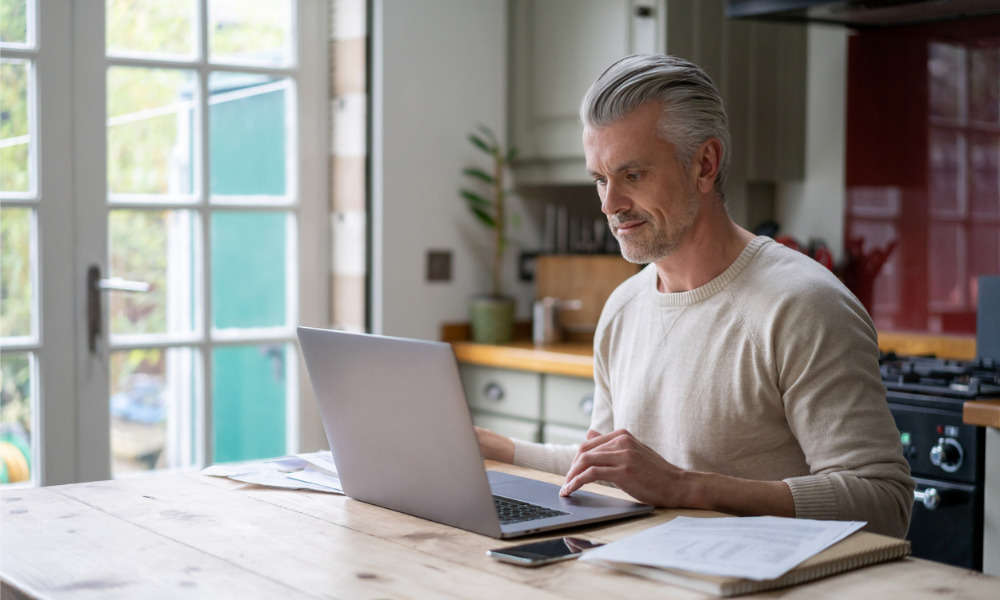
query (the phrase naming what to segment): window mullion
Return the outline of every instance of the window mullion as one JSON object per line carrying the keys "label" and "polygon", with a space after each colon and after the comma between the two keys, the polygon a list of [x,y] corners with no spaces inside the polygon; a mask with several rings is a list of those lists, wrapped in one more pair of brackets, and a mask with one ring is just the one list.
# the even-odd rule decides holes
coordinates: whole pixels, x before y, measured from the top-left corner
{"label": "window mullion", "polygon": [[203,376],[197,411],[196,434],[201,446],[195,451],[201,465],[214,464],[212,395],[214,376],[212,365],[213,348],[211,316],[212,299],[211,280],[211,222],[210,187],[209,117],[208,16],[208,0],[199,0],[196,37],[197,41],[197,73],[199,94],[198,103],[200,136],[196,145],[197,163],[200,169],[197,180],[200,192],[201,237],[199,262],[201,266],[200,313],[200,329],[202,342],[199,348]]}

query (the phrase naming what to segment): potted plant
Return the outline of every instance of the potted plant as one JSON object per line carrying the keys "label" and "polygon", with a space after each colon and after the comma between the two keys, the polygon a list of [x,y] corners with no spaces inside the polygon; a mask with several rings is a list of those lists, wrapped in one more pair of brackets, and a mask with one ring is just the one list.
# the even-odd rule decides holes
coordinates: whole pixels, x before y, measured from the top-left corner
{"label": "potted plant", "polygon": [[506,211],[505,200],[509,192],[504,189],[504,175],[507,166],[516,155],[516,148],[505,149],[490,129],[481,125],[467,137],[475,147],[490,157],[490,170],[473,167],[463,168],[463,173],[475,186],[463,187],[460,192],[472,214],[486,227],[493,230],[492,245],[492,267],[491,288],[489,294],[474,296],[470,302],[470,315],[473,341],[494,344],[509,342],[512,336],[515,304],[514,298],[505,294],[503,284],[503,261],[507,244],[506,231],[510,218]]}

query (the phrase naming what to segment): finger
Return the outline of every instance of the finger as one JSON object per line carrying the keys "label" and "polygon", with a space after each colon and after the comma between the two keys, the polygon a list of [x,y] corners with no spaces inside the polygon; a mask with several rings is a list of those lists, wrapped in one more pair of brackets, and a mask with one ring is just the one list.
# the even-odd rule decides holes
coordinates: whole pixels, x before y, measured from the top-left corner
{"label": "finger", "polygon": [[[578,454],[571,467],[567,473],[565,482],[562,489],[566,491],[568,483],[578,480],[584,474],[595,469],[609,469],[621,466],[626,458],[620,451],[591,451],[583,454]],[[573,491],[586,483],[593,481],[607,481],[599,479],[589,479],[584,481],[578,481],[575,487],[572,488]],[[568,495],[569,492],[562,495]]]}
{"label": "finger", "polygon": [[626,436],[630,435],[626,429],[619,429],[606,434],[602,434],[594,430],[588,430],[587,435],[587,440],[581,444],[578,454],[592,450],[604,444],[621,436]]}
{"label": "finger", "polygon": [[572,479],[567,481],[560,490],[560,496],[569,496],[586,484],[601,481],[609,481],[613,482],[615,468],[610,466],[591,466]]}

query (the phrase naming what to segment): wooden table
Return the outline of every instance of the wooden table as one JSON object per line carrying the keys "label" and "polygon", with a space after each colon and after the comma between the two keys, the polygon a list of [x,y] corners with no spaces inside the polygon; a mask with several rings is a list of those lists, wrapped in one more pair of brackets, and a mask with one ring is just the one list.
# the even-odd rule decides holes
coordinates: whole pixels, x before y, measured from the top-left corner
{"label": "wooden table", "polygon": [[[166,475],[30,489],[5,489],[0,492],[0,573],[3,598],[279,598],[474,598],[478,599],[705,598],[703,594],[575,561],[530,569],[499,563],[485,556],[486,549],[509,544],[331,494],[270,489],[194,474]],[[1000,598],[1000,579],[928,561],[910,558],[854,571],[797,587],[753,596],[791,599]],[[704,512],[658,510],[652,515],[575,532],[592,539],[612,541],[683,514],[698,515]],[[488,467],[559,481],[558,477],[490,463]],[[616,493],[608,488],[588,486],[592,489]]]}

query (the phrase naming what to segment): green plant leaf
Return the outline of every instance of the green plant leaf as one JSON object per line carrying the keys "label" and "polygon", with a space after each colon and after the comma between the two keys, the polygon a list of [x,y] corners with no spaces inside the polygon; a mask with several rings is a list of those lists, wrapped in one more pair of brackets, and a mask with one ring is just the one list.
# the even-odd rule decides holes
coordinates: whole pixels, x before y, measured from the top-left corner
{"label": "green plant leaf", "polygon": [[515,158],[517,156],[518,152],[517,148],[510,148],[505,156],[504,161],[508,163],[512,162]]}
{"label": "green plant leaf", "polygon": [[471,206],[471,210],[480,221],[485,225],[491,228],[496,228],[496,221],[494,217],[480,208],[476,206]]}
{"label": "green plant leaf", "polygon": [[484,207],[488,207],[492,206],[492,202],[473,192],[465,189],[461,189],[460,193],[471,205]]}
{"label": "green plant leaf", "polygon": [[470,134],[468,137],[469,141],[486,153],[491,155],[495,154],[494,149],[489,146],[486,141],[474,134]]}
{"label": "green plant leaf", "polygon": [[499,142],[496,136],[492,130],[488,127],[480,123],[477,127],[478,131],[487,139],[491,148],[495,149],[499,148]]}
{"label": "green plant leaf", "polygon": [[476,168],[467,168],[462,171],[465,175],[479,179],[487,183],[492,184],[495,182],[494,177],[488,173],[480,169]]}

